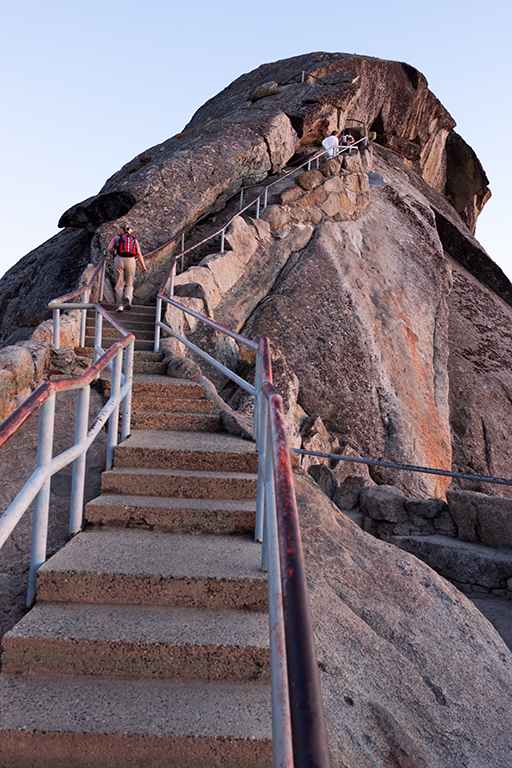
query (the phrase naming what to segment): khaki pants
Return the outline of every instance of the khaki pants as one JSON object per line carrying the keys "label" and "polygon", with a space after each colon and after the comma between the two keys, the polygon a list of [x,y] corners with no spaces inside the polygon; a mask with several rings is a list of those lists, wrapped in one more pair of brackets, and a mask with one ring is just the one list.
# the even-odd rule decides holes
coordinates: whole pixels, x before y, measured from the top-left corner
{"label": "khaki pants", "polygon": [[117,255],[114,261],[114,273],[116,281],[115,286],[115,293],[116,303],[123,304],[123,298],[127,298],[131,304],[133,293],[133,285],[136,268],[136,257],[125,257]]}

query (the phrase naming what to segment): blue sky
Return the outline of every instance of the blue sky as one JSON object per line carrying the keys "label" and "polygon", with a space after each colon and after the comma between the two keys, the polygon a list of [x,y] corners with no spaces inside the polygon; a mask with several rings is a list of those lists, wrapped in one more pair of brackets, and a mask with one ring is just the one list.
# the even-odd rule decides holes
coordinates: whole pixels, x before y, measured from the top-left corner
{"label": "blue sky", "polygon": [[1,157],[0,218],[2,237],[0,276],[22,256],[56,233],[59,216],[71,205],[97,193],[107,178],[135,155],[180,131],[197,108],[239,76],[263,63],[314,51],[339,51],[408,62],[426,75],[430,88],[456,120],[458,133],[473,147],[487,172],[493,196],[479,219],[476,237],[512,280],[512,248],[508,231],[508,131],[511,124],[512,6],[500,0],[482,2],[448,0],[417,4],[398,0],[332,5],[286,0],[245,4],[228,0],[215,3],[197,0],[189,5],[170,0],[85,0],[81,4],[62,0],[3,2],[0,9],[1,44],[0,49],[2,118],[0,122]]}

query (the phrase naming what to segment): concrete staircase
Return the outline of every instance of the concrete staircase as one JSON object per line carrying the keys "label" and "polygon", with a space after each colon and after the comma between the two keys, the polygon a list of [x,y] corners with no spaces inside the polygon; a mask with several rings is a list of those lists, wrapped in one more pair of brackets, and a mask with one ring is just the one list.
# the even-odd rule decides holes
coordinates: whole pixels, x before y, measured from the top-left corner
{"label": "concrete staircase", "polygon": [[[3,639],[3,665],[0,677],[0,766],[8,768],[132,768],[271,765],[271,740],[267,592],[266,576],[260,569],[261,548],[252,542],[255,510],[257,455],[253,444],[219,431],[219,423],[199,385],[145,370],[136,374],[133,401],[135,431],[115,452],[113,469],[102,474],[102,494],[85,506],[86,528],[38,570],[37,605]],[[159,361],[138,357],[152,353],[139,349],[135,366],[160,365]],[[135,309],[121,316],[124,326],[140,320]]]}

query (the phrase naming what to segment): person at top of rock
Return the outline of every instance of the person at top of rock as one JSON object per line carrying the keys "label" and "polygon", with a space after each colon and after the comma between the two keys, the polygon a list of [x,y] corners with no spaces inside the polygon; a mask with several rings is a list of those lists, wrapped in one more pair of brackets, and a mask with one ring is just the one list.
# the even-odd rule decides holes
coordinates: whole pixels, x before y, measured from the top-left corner
{"label": "person at top of rock", "polygon": [[[354,138],[348,129],[345,129],[342,134],[340,144],[344,147],[351,147],[355,142]],[[349,150],[349,154],[355,153],[357,150],[356,146]]]}
{"label": "person at top of rock", "polygon": [[338,154],[338,149],[339,144],[338,135],[338,131],[334,130],[330,135],[323,139],[322,143],[322,147],[327,150],[330,150],[324,155],[328,160]]}
{"label": "person at top of rock", "polygon": [[118,234],[110,242],[107,249],[109,254],[114,255],[115,295],[118,312],[131,309],[133,296],[133,286],[136,268],[136,260],[138,260],[143,273],[147,272],[143,256],[138,242],[134,236],[131,227],[123,222],[119,224]]}

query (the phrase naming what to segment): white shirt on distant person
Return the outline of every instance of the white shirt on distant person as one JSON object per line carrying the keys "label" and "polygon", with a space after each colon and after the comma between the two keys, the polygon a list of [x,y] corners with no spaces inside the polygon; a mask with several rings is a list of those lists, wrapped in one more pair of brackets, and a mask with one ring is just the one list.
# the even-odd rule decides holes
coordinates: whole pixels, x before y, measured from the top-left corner
{"label": "white shirt on distant person", "polygon": [[333,157],[338,154],[338,150],[336,149],[339,145],[338,137],[335,135],[328,135],[322,142],[322,147],[325,149],[329,149],[330,151],[326,153],[326,157]]}

